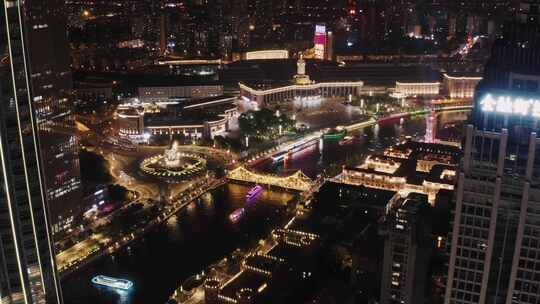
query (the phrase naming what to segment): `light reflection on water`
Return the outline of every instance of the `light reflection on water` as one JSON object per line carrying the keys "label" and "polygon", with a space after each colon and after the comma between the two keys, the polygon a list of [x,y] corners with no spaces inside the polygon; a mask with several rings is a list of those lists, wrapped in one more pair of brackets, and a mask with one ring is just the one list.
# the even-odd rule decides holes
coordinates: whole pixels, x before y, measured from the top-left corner
{"label": "light reflection on water", "polygon": [[[112,257],[103,258],[62,281],[65,304],[163,304],[182,281],[226,256],[237,248],[248,247],[269,233],[271,228],[283,220],[283,212],[277,212],[292,198],[294,194],[272,191],[265,188],[256,202],[248,205],[246,215],[236,225],[229,221],[228,216],[233,210],[247,205],[245,196],[252,186],[228,184],[215,190],[209,195],[205,195],[185,209],[169,219],[165,224],[155,228],[141,239],[131,244],[131,250],[123,249]],[[99,274],[128,279],[134,283],[134,288],[128,293],[114,290],[99,288],[90,282],[91,278]]]}
{"label": "light reflection on water", "polygon": [[[276,164],[270,161],[264,162],[257,166],[257,170],[265,171],[271,173],[289,173],[297,170],[301,170],[307,175],[313,178],[332,164],[342,165],[349,164],[355,159],[362,159],[362,157],[375,152],[379,152],[388,147],[402,141],[408,136],[415,140],[423,140],[425,135],[426,121],[425,117],[421,116],[411,118],[402,120],[389,121],[363,129],[352,132],[349,136],[355,136],[355,140],[352,144],[344,145],[333,144],[325,145],[323,150],[314,145],[315,149],[309,149],[293,154],[287,161]],[[446,122],[462,122],[466,120],[468,112],[463,112],[443,113],[437,116],[437,128],[440,129]]]}
{"label": "light reflection on water", "polygon": [[[237,184],[229,184],[200,199],[173,217],[165,224],[148,233],[144,238],[132,244],[129,252],[127,249],[115,254],[115,258],[108,257],[97,261],[73,275],[62,280],[64,300],[65,304],[163,304],[182,281],[220,259],[241,246],[247,246],[268,234],[269,230],[280,220],[277,211],[294,196],[289,193],[271,191],[266,187],[261,195],[239,223],[233,225],[228,219],[228,215],[235,209],[246,206],[245,195],[251,187]],[[423,137],[425,130],[425,119],[405,120],[402,127],[397,123],[364,130],[360,134],[358,144],[340,148],[328,161],[343,160],[352,155],[369,153],[371,149],[381,148],[394,144],[397,138],[408,135]],[[307,153],[298,159],[294,158],[289,165],[288,170],[301,169],[311,176],[319,174],[327,161],[314,149],[314,153]],[[89,280],[99,274],[129,279],[134,283],[134,287],[129,293],[98,289]]]}
{"label": "light reflection on water", "polygon": [[116,298],[115,303],[120,304],[130,304],[131,302],[132,295],[133,291],[136,286],[133,286],[130,290],[126,290],[111,288],[110,287],[95,285],[96,284],[92,285],[98,290],[98,293],[102,294],[104,298]]}

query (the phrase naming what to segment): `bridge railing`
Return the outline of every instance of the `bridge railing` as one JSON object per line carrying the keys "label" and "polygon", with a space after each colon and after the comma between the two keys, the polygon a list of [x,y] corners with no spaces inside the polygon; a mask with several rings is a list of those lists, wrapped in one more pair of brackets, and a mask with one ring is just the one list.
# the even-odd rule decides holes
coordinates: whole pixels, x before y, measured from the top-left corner
{"label": "bridge railing", "polygon": [[291,176],[283,177],[272,175],[261,174],[250,171],[243,167],[236,168],[238,169],[230,171],[226,178],[233,180],[235,180],[260,184],[275,186],[287,189],[291,189],[301,191],[306,191],[310,189],[312,181],[300,171],[297,172]]}

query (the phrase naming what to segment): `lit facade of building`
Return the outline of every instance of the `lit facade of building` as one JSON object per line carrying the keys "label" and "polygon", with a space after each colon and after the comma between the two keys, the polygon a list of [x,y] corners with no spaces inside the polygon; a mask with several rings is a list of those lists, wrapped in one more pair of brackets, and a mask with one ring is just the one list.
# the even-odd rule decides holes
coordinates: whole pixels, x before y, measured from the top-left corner
{"label": "lit facade of building", "polygon": [[312,81],[306,73],[305,62],[301,57],[297,64],[298,70],[292,82],[283,85],[277,84],[250,84],[240,83],[240,94],[243,99],[247,101],[256,103],[260,107],[265,107],[277,103],[287,101],[294,101],[306,103],[312,102],[319,102],[323,98],[351,98],[360,96],[363,85],[363,81],[354,81],[318,82]]}
{"label": "lit facade of building", "polygon": [[311,268],[315,261],[314,254],[320,245],[319,236],[312,233],[285,228],[272,231],[272,238],[275,245],[265,251],[249,255],[242,261],[240,271],[223,283],[214,278],[206,279],[204,289],[206,303],[223,304],[240,304],[273,303],[270,299],[279,297],[288,283],[293,283],[298,278],[306,279],[312,274],[306,270]]}
{"label": "lit facade of building", "polygon": [[258,60],[277,59],[288,59],[289,57],[289,51],[287,50],[258,50],[260,51],[256,51],[246,52],[244,56],[244,60]]}
{"label": "lit facade of building", "polygon": [[446,90],[449,97],[452,98],[474,98],[475,89],[478,84],[482,79],[482,77],[457,77],[451,76],[447,74],[444,74],[444,86]]}
{"label": "lit facade of building", "polygon": [[[492,53],[485,70],[485,77],[477,88],[472,123],[466,130],[464,156],[458,177],[447,287],[445,297],[445,303],[537,303],[540,299],[540,251],[539,246],[540,224],[540,145],[538,121],[540,117],[540,95],[538,75],[540,70],[538,26],[510,24],[505,27],[503,36],[494,42]],[[519,77],[513,77],[513,71],[519,71]]]}
{"label": "lit facade of building", "polygon": [[442,189],[454,190],[455,173],[459,148],[437,144],[409,142],[388,149],[381,155],[373,155],[368,157],[363,164],[357,167],[344,167],[339,178],[341,182],[356,185],[363,185],[369,187],[406,193],[418,193],[427,195],[430,203],[434,204],[437,193]]}
{"label": "lit facade of building", "polygon": [[[234,104],[235,98],[227,97],[225,98],[213,98],[191,102],[185,101],[186,105],[182,106],[182,101],[173,101],[147,103],[143,102],[133,103],[126,103],[118,107],[117,112],[117,120],[118,135],[135,143],[146,142],[152,136],[165,136],[181,135],[187,138],[192,139],[213,138],[218,135],[222,135],[228,131],[231,120],[235,119],[238,115],[238,109]],[[180,115],[175,116],[174,112],[168,107],[176,107],[181,105]],[[195,116],[199,118],[190,117]]]}
{"label": "lit facade of building", "polygon": [[120,136],[125,137],[136,136],[140,136],[144,135],[144,111],[137,109],[124,109],[118,113],[118,131]]}
{"label": "lit facade of building", "polygon": [[440,94],[441,84],[440,82],[400,82],[396,82],[395,91],[396,95],[403,97],[416,96],[435,96]]}
{"label": "lit facade of building", "polygon": [[[40,150],[40,129],[44,127],[43,121],[50,118],[39,111],[49,110],[62,112],[67,103],[65,97],[59,98],[46,88],[38,88],[40,82],[48,85],[61,84],[67,78],[55,79],[66,75],[55,75],[57,66],[50,68],[50,77],[40,78],[38,62],[41,58],[31,51],[43,52],[49,60],[55,56],[47,57],[50,44],[42,39],[37,39],[36,25],[41,24],[43,28],[55,29],[57,18],[43,14],[45,10],[38,4],[26,2],[14,2],[4,1],[1,5],[2,19],[0,27],[2,49],[9,55],[0,64],[1,91],[0,115],[2,122],[0,129],[0,161],[2,165],[1,176],[3,190],[0,196],[0,270],[0,302],[16,304],[57,304],[62,302],[55,262],[52,235],[46,200],[49,196],[47,191],[57,185],[45,182],[47,170],[57,170],[48,167],[47,154]],[[53,1],[45,5],[51,6],[51,15],[60,11],[59,2]],[[70,88],[62,86],[58,90]]]}
{"label": "lit facade of building", "polygon": [[327,58],[327,49],[328,39],[326,29],[326,25],[322,24],[317,24],[316,26],[315,24],[314,45],[314,52],[315,50],[314,58],[322,60]]}
{"label": "lit facade of building", "polygon": [[149,125],[144,129],[148,131],[148,134],[155,136],[164,135],[182,135],[186,138],[197,139],[207,138],[212,139],[216,136],[225,134],[229,129],[229,119],[234,116],[236,116],[236,110],[232,109],[222,117],[212,120],[191,124],[187,124],[180,122],[176,124],[164,125]]}
{"label": "lit facade of building", "polygon": [[70,53],[66,30],[66,20],[63,11],[64,4],[60,1],[50,1],[46,6],[39,2],[29,2],[25,8],[25,14],[27,47],[29,51],[27,65],[29,72],[29,82],[35,115],[36,122],[39,128],[39,135],[40,151],[44,168],[44,182],[46,186],[46,196],[54,234],[62,232],[72,227],[72,222],[75,215],[81,211],[80,202],[82,198],[79,158],[79,139],[76,132],[72,109],[73,105],[72,76],[70,68]]}
{"label": "lit facade of building", "polygon": [[149,100],[162,100],[170,98],[201,98],[214,97],[223,95],[223,85],[187,85],[183,86],[158,86],[138,87],[138,95],[140,99]]}

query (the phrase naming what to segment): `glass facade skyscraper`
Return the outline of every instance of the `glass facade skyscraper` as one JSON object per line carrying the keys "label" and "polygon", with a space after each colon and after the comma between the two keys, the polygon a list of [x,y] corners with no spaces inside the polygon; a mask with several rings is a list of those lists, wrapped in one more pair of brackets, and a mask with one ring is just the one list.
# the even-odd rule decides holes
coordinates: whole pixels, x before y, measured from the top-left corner
{"label": "glass facade skyscraper", "polygon": [[[66,156],[71,150],[65,147],[73,143],[73,138],[65,142],[64,137],[53,135],[54,143],[45,136],[41,139],[39,134],[68,133],[69,126],[63,123],[69,112],[68,100],[69,82],[69,65],[64,69],[57,69],[69,61],[68,53],[60,53],[61,48],[67,48],[67,44],[63,46],[53,33],[60,30],[50,17],[62,10],[56,1],[2,1],[0,28],[0,151],[1,176],[0,205],[0,303],[48,303],[62,303],[55,263],[52,235],[46,199],[50,197],[52,204],[57,197],[50,195],[59,188],[71,188],[65,183],[71,173],[66,173],[64,179],[50,179],[49,175],[58,172],[54,165],[69,170],[71,156]],[[55,155],[58,164],[48,160],[49,155]],[[40,140],[50,149],[40,150]],[[48,151],[63,150],[52,154]]]}
{"label": "glass facade skyscraper", "polygon": [[540,28],[532,24],[511,23],[506,26],[503,34],[494,44],[491,57],[486,66],[484,78],[477,87],[472,122],[467,128],[464,144],[464,154],[458,179],[447,287],[444,303],[538,303],[540,299],[540,137]]}
{"label": "glass facade skyscraper", "polygon": [[72,109],[72,78],[70,67],[69,44],[67,38],[64,10],[64,2],[58,0],[36,1],[24,1],[22,20],[25,26],[24,32],[27,50],[29,50],[27,63],[29,83],[36,121],[39,131],[40,148],[43,164],[44,181],[46,186],[46,196],[51,216],[51,224],[54,234],[60,233],[72,227],[74,217],[82,213],[80,202],[82,197],[79,162],[79,141],[75,131]]}

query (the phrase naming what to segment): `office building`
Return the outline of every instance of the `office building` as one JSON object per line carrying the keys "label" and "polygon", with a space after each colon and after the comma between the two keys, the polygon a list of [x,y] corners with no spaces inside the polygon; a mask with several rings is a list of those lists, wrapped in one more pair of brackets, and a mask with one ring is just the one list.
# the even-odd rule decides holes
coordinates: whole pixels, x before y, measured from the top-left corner
{"label": "office building", "polygon": [[477,87],[472,122],[466,129],[464,156],[458,177],[448,277],[445,299],[445,303],[537,303],[540,299],[540,249],[538,239],[540,232],[540,157],[539,121],[540,113],[540,45],[539,28],[530,24],[507,24],[502,36],[494,44],[491,57],[487,63],[484,78]]}
{"label": "office building", "polygon": [[426,284],[430,259],[433,243],[431,236],[431,218],[432,208],[427,202],[427,196],[420,194],[411,194],[407,197],[400,199],[389,205],[382,231],[385,237],[384,248],[384,258],[381,288],[381,304],[406,303],[424,303]]}
{"label": "office building", "polygon": [[63,2],[55,0],[45,3],[33,1],[26,4],[24,20],[26,24],[28,59],[26,63],[29,70],[29,83],[39,134],[46,189],[46,196],[49,208],[54,233],[60,233],[72,227],[74,215],[81,211],[79,203],[82,197],[79,162],[79,139],[76,135],[74,120],[71,112],[72,106],[72,77],[70,69],[69,44],[67,40],[65,17],[62,12]]}
{"label": "office building", "polygon": [[[5,1],[1,5],[3,16],[0,27],[2,50],[9,55],[0,62],[1,89],[0,94],[0,114],[2,123],[0,127],[0,154],[2,186],[3,190],[0,195],[0,276],[0,302],[13,304],[62,303],[55,263],[46,202],[47,192],[44,181],[45,165],[49,164],[41,157],[47,155],[39,149],[38,128],[44,127],[43,121],[49,117],[46,109],[54,110],[63,108],[64,101],[49,93],[48,85],[52,86],[62,83],[61,74],[56,75],[56,66],[52,58],[59,60],[69,60],[60,56],[47,57],[50,66],[47,75],[40,75],[39,63],[41,58],[37,56],[31,58],[31,49],[38,49],[42,56],[52,55],[47,47],[38,44],[46,39],[57,49],[62,47],[56,43],[54,35],[47,35],[38,39],[38,30],[43,29],[42,34],[50,34],[58,24],[51,22],[42,13],[46,11],[54,14],[56,10],[45,10],[45,5],[49,8],[57,3],[53,1],[34,3]],[[55,81],[48,82],[49,76]]]}

